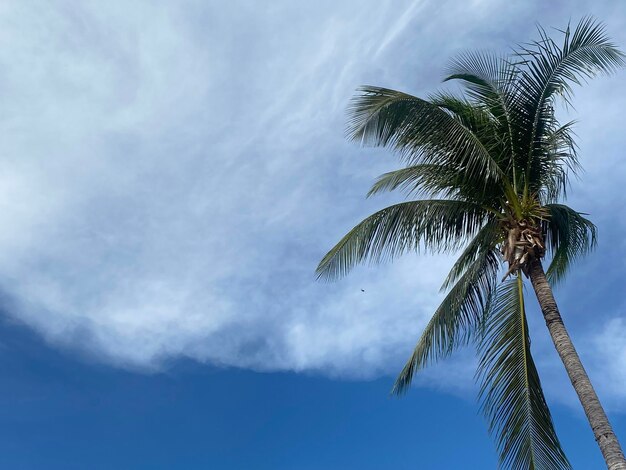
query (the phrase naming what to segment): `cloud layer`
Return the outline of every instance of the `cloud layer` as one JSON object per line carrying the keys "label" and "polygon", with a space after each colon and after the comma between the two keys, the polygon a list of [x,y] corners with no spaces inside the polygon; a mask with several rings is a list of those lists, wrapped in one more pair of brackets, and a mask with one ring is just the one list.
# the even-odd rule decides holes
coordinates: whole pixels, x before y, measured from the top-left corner
{"label": "cloud layer", "polygon": [[[333,375],[364,378],[396,371],[437,303],[439,285],[450,262],[447,258],[409,256],[390,266],[360,269],[339,284],[317,284],[312,273],[322,254],[360,218],[395,199],[389,197],[366,201],[362,198],[374,176],[395,166],[393,157],[383,151],[361,150],[343,140],[344,109],[356,86],[371,83],[423,94],[437,89],[447,58],[467,48],[505,48],[532,35],[540,4],[506,8],[495,2],[359,2],[355,4],[274,2],[266,10],[246,1],[229,8],[217,2],[195,2],[157,7],[151,4],[43,2],[13,2],[0,6],[0,34],[7,47],[0,49],[0,80],[3,171],[0,175],[0,280],[8,313],[39,331],[48,341],[124,367],[157,368],[168,358],[184,356],[213,364],[269,370],[316,371]],[[581,152],[587,172],[572,204],[593,213],[600,225],[603,245],[618,239],[625,222],[612,223],[613,209],[626,203],[619,190],[624,174],[619,114],[626,98],[612,92],[621,82],[616,78],[595,83],[577,95]],[[596,374],[626,381],[622,364],[600,367],[603,355],[619,355],[626,344],[621,304],[604,300],[606,328],[598,324],[592,336],[582,334],[590,322],[572,301],[571,328],[580,335]],[[622,241],[584,265],[592,277],[606,274],[603,262],[626,249]],[[626,46],[624,31],[607,3],[598,15],[607,21],[617,42]],[[571,13],[558,8],[540,21],[561,27]],[[612,282],[618,282],[625,263],[613,261]],[[607,394],[620,398],[626,387],[603,386]],[[571,289],[557,293],[565,298],[585,276],[574,276]],[[549,344],[539,333],[538,348]],[[440,383],[454,383],[441,372]]]}

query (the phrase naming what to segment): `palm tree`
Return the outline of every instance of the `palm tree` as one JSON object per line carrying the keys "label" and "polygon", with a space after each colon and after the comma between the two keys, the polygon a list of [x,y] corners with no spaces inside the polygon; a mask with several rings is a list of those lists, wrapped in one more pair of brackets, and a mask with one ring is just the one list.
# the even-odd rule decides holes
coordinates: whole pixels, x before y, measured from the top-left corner
{"label": "palm tree", "polygon": [[[477,346],[479,395],[490,432],[496,441],[501,467],[517,469],[567,469],[571,467],[560,445],[531,353],[524,294],[524,278],[530,279],[551,336],[581,402],[609,469],[626,469],[623,452],[565,328],[550,287],[562,279],[574,261],[591,250],[596,243],[596,227],[580,213],[560,202],[566,195],[569,177],[579,169],[571,122],[561,124],[554,113],[558,99],[569,105],[573,87],[600,73],[611,73],[624,64],[624,55],[609,41],[604,26],[586,17],[571,31],[568,26],[559,45],[539,26],[539,38],[508,57],[482,53],[468,53],[452,61],[446,80],[459,80],[465,93],[439,92],[424,100],[398,91],[371,86],[361,87],[350,108],[349,137],[364,144],[387,147],[398,153],[406,167],[380,176],[367,195],[398,189],[418,199],[384,208],[359,223],[328,252],[317,268],[318,278],[340,278],[359,262],[380,262],[410,251],[461,252],[442,286],[447,294],[423,332],[411,356],[394,385],[393,393],[406,392],[416,372],[471,341]],[[547,257],[551,262],[544,272],[543,261]]]}

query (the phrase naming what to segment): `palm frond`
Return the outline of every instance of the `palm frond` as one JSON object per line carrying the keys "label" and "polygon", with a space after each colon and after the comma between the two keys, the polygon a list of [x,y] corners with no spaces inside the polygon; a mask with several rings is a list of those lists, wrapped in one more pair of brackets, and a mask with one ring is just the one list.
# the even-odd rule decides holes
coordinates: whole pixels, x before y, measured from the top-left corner
{"label": "palm frond", "polygon": [[472,237],[485,222],[487,213],[480,205],[454,200],[420,200],[396,204],[381,210],[366,218],[343,237],[322,259],[316,270],[318,278],[332,279],[342,277],[357,264],[367,260],[376,263],[394,258],[411,250],[418,251],[423,248],[431,252],[444,252],[456,250],[462,242]]}
{"label": "palm frond", "polygon": [[571,468],[558,440],[530,350],[530,341],[524,305],[522,277],[518,272],[517,279],[508,280],[498,288],[484,324],[485,329],[478,347],[481,356],[476,378],[481,382],[479,397],[482,402],[482,410],[489,422],[489,431],[495,438],[500,458],[501,467],[514,470],[563,470]]}
{"label": "palm frond", "polygon": [[418,164],[389,172],[379,176],[368,192],[367,197],[386,191],[392,191],[399,189],[409,196],[419,196],[424,195],[431,196],[454,197],[458,191],[457,185],[455,183],[461,170],[440,165],[434,164]]}
{"label": "palm frond", "polygon": [[[507,134],[502,132],[502,125],[487,106],[467,99],[466,97],[460,97],[448,92],[440,91],[429,96],[428,101],[451,114],[453,118],[472,133],[500,169],[506,168],[508,164],[509,148],[507,145]],[[507,156],[506,162],[502,157]]]}
{"label": "palm frond", "polygon": [[498,244],[501,232],[496,218],[490,215],[489,219],[476,235],[467,245],[454,264],[442,285],[441,291],[445,291],[451,287],[483,253],[493,249]]}
{"label": "palm frond", "polygon": [[511,86],[520,71],[506,58],[489,52],[471,51],[459,55],[453,59],[447,69],[448,74],[443,81],[460,80],[464,81],[470,97],[485,105],[491,110],[498,109],[493,114],[499,118],[504,117],[508,114],[508,107],[511,100]]}
{"label": "palm frond", "polygon": [[465,84],[467,94],[477,105],[486,107],[499,124],[499,133],[503,138],[505,145],[505,154],[515,160],[514,138],[511,123],[511,108],[515,99],[515,94],[513,88],[519,72],[518,68],[507,58],[487,52],[466,52],[453,59],[448,68],[448,75],[443,81],[460,80]]}
{"label": "palm frond", "polygon": [[408,196],[418,197],[441,198],[463,200],[482,205],[489,210],[497,212],[498,201],[504,197],[501,186],[497,185],[484,186],[484,180],[472,181],[465,173],[462,168],[435,164],[419,164],[389,172],[379,176],[367,194],[368,197],[386,191],[400,190]]}
{"label": "palm frond", "polygon": [[535,104],[537,111],[555,94],[567,99],[571,96],[572,84],[580,84],[600,73],[611,74],[625,64],[625,56],[607,36],[605,26],[588,15],[580,21],[572,34],[569,25],[564,33],[563,45],[559,46],[542,27],[538,27],[540,39],[518,51],[518,55],[526,59],[525,64],[527,68],[523,70],[520,82],[520,91]]}
{"label": "palm frond", "polygon": [[554,114],[553,97],[560,96],[568,103],[572,93],[572,84],[580,84],[600,73],[609,74],[625,64],[624,55],[610,40],[606,34],[604,26],[590,17],[582,18],[572,34],[569,27],[565,31],[563,44],[559,46],[543,29],[539,28],[540,39],[522,48],[517,54],[524,59],[517,86],[516,114],[514,120],[514,131],[520,138],[518,145],[524,149],[522,164],[525,169],[526,187],[532,186],[531,171],[535,158],[542,153],[543,135],[549,130]]}
{"label": "palm frond", "polygon": [[549,211],[550,217],[543,222],[543,230],[545,234],[546,245],[552,255],[552,260],[546,274],[550,283],[554,285],[563,279],[573,261],[580,258],[588,253],[595,247],[597,240],[597,227],[582,214],[563,204],[549,204],[544,207]]}
{"label": "palm frond", "polygon": [[539,173],[535,175],[531,174],[530,181],[534,183],[530,185],[530,192],[536,192],[544,204],[553,203],[567,196],[567,192],[570,174],[576,176],[580,170],[580,164],[578,158],[577,149],[572,130],[575,120],[562,125],[555,119],[550,129],[544,133],[542,148],[545,150],[535,159],[536,163],[531,170]]}
{"label": "palm frond", "polygon": [[430,102],[449,113],[474,135],[476,139],[495,162],[497,167],[501,173],[496,181],[489,180],[482,175],[473,175],[464,168],[455,182],[459,190],[460,198],[484,201],[492,205],[494,199],[499,200],[503,195],[517,207],[517,195],[511,182],[515,180],[515,171],[508,171],[513,168],[511,155],[513,151],[510,142],[508,122],[501,122],[495,118],[486,105],[470,101],[445,92],[439,92],[428,97]]}
{"label": "palm frond", "polygon": [[491,180],[496,181],[502,176],[502,172],[488,151],[474,134],[450,113],[430,102],[398,91],[372,86],[361,87],[349,109],[350,117],[348,127],[348,136],[362,144],[389,147],[397,151],[408,164],[431,163],[462,167],[467,174],[475,178],[482,178],[487,182]]}
{"label": "palm frond", "polygon": [[467,343],[473,332],[481,322],[497,280],[497,275],[500,265],[498,257],[492,249],[481,252],[477,258],[466,268],[463,274],[444,299],[425,328],[411,356],[397,378],[392,390],[392,394],[402,394],[408,390],[415,374],[430,363],[447,356],[457,347]]}

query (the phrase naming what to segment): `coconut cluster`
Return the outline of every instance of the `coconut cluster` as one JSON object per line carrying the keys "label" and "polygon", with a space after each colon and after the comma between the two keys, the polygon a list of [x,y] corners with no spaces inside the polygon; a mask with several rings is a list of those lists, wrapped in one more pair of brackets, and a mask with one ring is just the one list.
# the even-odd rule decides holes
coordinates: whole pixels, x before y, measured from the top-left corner
{"label": "coconut cluster", "polygon": [[503,224],[503,229],[505,232],[505,238],[501,248],[501,252],[505,261],[509,264],[509,268],[503,279],[504,280],[511,274],[516,272],[521,269],[524,274],[528,277],[528,269],[531,262],[535,259],[541,259],[545,254],[545,247],[543,234],[540,225],[531,220],[523,219],[518,221],[510,220]]}

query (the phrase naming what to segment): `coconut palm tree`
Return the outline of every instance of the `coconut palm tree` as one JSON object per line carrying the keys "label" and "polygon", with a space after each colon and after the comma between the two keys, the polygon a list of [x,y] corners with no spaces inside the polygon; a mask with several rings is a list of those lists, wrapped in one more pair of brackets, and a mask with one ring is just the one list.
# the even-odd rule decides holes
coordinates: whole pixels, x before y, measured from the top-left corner
{"label": "coconut palm tree", "polygon": [[[502,467],[517,469],[566,469],[571,467],[560,445],[531,353],[524,294],[525,278],[530,279],[551,336],[584,409],[609,469],[626,469],[623,452],[565,328],[550,287],[561,280],[575,261],[594,247],[597,229],[583,214],[563,204],[569,177],[579,169],[571,122],[560,123],[554,109],[560,99],[569,105],[573,86],[602,73],[611,73],[624,64],[624,56],[609,39],[602,24],[585,17],[572,31],[568,26],[558,44],[540,27],[538,39],[509,56],[470,52],[452,61],[446,80],[459,80],[464,93],[439,92],[424,100],[395,90],[371,86],[362,87],[350,105],[349,136],[362,144],[387,147],[397,152],[406,167],[380,176],[367,195],[398,189],[416,199],[387,207],[364,219],[338,242],[321,261],[316,271],[320,278],[335,279],[344,275],[358,263],[389,260],[409,251],[461,252],[441,288],[448,292],[425,328],[411,356],[394,385],[394,393],[405,393],[417,371],[472,341],[477,347],[479,394],[490,432],[495,439]],[[546,271],[543,266],[546,258],[550,261]]]}

